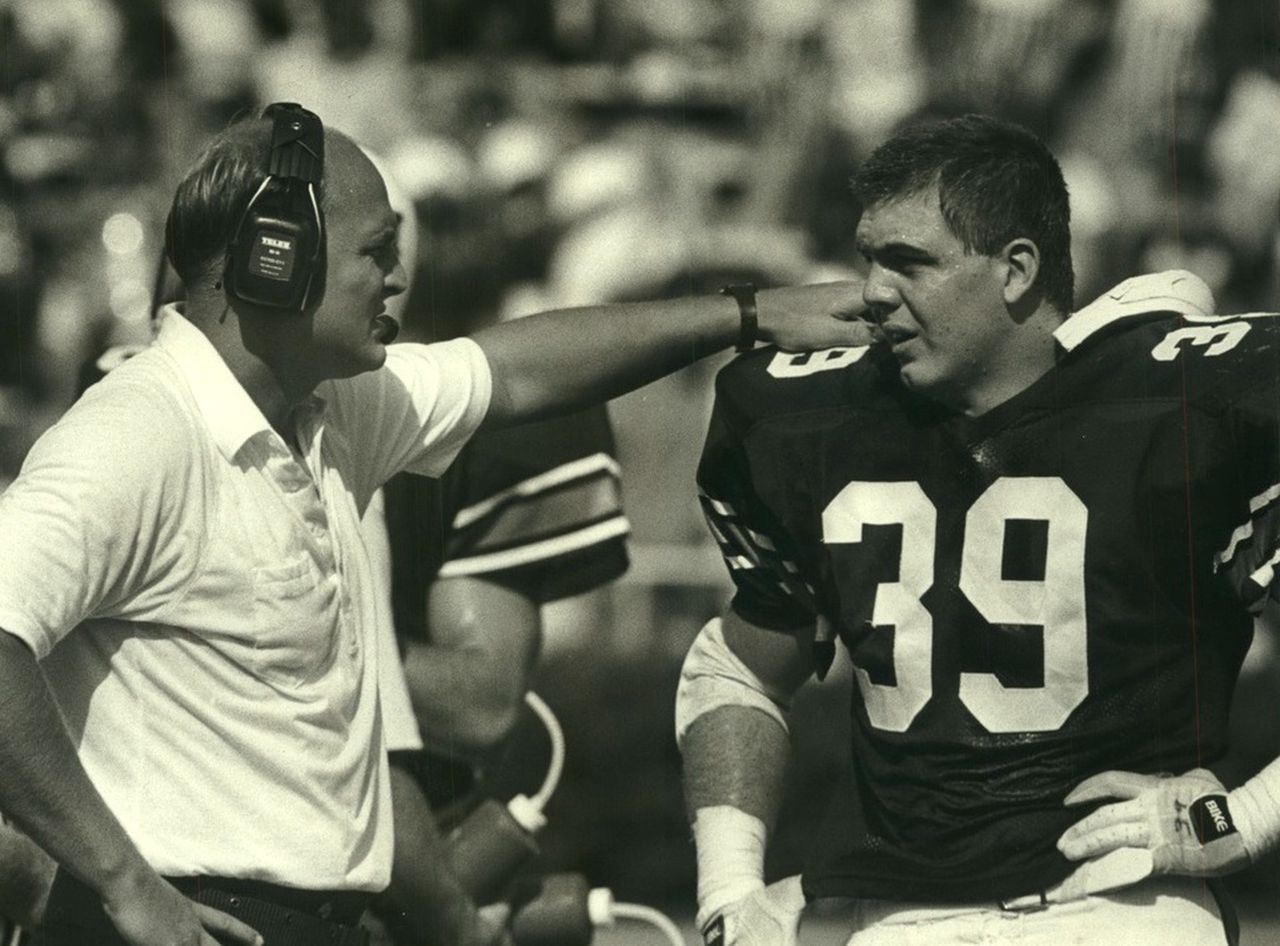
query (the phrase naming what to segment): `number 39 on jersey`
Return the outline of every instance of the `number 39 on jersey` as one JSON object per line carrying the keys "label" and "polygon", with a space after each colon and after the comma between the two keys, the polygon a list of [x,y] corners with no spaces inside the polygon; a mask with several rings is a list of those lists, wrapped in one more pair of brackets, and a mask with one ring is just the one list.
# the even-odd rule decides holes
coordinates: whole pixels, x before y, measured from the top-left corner
{"label": "number 39 on jersey", "polygon": [[[1084,562],[1088,510],[1068,486],[1057,477],[1007,477],[996,480],[968,510],[961,554],[960,589],[990,623],[1035,626],[1043,629],[1044,685],[1036,688],[1005,687],[994,674],[962,672],[959,687],[960,699],[979,722],[990,732],[1026,732],[1057,729],[1088,693],[1088,673]],[[822,512],[823,539],[828,544],[862,542],[863,525],[901,525],[902,535],[898,580],[877,585],[871,622],[878,629],[891,629],[895,685],[875,684],[865,670],[854,667],[871,724],[880,729],[903,733],[932,696],[933,618],[920,599],[934,582],[937,510],[917,482],[855,482],[842,489]],[[1006,522],[1013,520],[1045,520],[1048,536],[1042,581],[1011,580],[1000,577]]]}

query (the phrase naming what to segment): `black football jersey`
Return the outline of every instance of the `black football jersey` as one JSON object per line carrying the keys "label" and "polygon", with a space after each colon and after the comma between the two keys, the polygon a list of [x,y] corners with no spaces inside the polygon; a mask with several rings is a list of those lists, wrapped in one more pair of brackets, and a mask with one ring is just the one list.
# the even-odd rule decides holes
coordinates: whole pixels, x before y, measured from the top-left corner
{"label": "black football jersey", "polygon": [[791,355],[761,349],[724,368],[698,476],[705,511],[737,588],[732,607],[751,623],[783,632],[813,625],[842,641],[853,664],[852,788],[832,802],[840,852],[805,870],[808,894],[916,900],[991,900],[1035,891],[1062,879],[1071,869],[1054,842],[1084,811],[1063,808],[1064,795],[1084,778],[1107,769],[1177,773],[1211,762],[1224,751],[1231,694],[1280,551],[1280,317],[1265,314],[1193,321],[1165,312],[1116,319],[1077,340],[1035,384],[977,419],[958,415],[903,389],[893,357],[876,347]]}

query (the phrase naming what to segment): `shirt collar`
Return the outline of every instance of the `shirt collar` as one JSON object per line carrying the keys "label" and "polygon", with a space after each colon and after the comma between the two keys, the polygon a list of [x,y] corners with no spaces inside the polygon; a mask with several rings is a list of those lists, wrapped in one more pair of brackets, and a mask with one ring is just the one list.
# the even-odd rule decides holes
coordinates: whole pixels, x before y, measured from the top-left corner
{"label": "shirt collar", "polygon": [[265,417],[234,376],[205,334],[184,318],[175,304],[163,308],[155,344],[177,363],[217,446],[228,460],[232,460],[244,444],[256,434],[272,430]]}

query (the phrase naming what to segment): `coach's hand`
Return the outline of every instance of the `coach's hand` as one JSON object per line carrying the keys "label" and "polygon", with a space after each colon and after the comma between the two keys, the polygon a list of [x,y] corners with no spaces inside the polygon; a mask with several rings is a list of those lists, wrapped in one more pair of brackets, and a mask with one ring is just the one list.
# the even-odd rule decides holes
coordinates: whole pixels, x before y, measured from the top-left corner
{"label": "coach's hand", "polygon": [[1105,772],[1087,779],[1067,796],[1064,803],[1069,806],[1109,799],[1120,799],[1116,803],[1103,806],[1069,828],[1058,841],[1058,849],[1071,861],[1090,859],[1119,848],[1142,848],[1151,851],[1155,873],[1218,877],[1246,866],[1250,860],[1227,806],[1227,791],[1217,777],[1205,769],[1196,769],[1179,776],[1157,776],[1118,771]]}
{"label": "coach's hand", "polygon": [[784,879],[754,892],[726,907],[705,926],[702,933],[706,946],[796,946],[801,913],[805,904],[799,874]]}
{"label": "coach's hand", "polygon": [[190,900],[152,871],[146,871],[126,880],[103,896],[103,906],[108,917],[126,942],[134,946],[220,946],[220,941],[244,946],[263,946],[263,937],[250,926],[216,909]]}
{"label": "coach's hand", "polygon": [[757,303],[760,338],[786,351],[806,351],[842,347],[856,347],[871,344],[870,325],[861,318],[867,311],[862,299],[862,282],[853,280],[801,286],[760,290],[757,295]]}

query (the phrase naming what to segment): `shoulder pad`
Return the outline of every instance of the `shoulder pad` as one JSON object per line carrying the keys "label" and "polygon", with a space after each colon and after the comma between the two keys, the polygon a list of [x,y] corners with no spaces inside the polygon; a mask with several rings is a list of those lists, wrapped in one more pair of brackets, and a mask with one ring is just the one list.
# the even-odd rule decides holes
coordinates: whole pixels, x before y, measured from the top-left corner
{"label": "shoulder pad", "polygon": [[1185,270],[1171,270],[1129,278],[1071,316],[1055,332],[1055,337],[1065,350],[1071,351],[1100,329],[1121,319],[1163,313],[1178,313],[1191,320],[1213,320],[1215,304],[1210,288],[1197,276]]}

